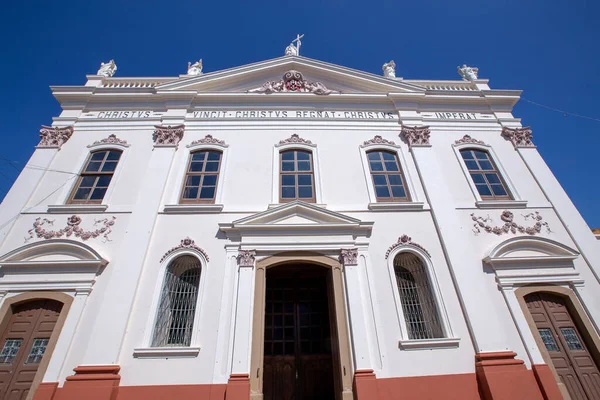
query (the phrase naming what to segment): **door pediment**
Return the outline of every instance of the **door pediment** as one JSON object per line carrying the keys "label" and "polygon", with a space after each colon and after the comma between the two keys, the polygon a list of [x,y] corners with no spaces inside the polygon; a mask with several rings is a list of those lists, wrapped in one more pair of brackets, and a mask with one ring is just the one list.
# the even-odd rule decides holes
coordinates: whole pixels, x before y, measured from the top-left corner
{"label": "door pediment", "polygon": [[[424,93],[426,89],[415,84],[407,83],[399,79],[392,79],[366,72],[303,57],[293,56],[286,56],[238,67],[191,77],[184,76],[176,80],[156,86],[156,91],[192,91],[213,93],[217,92],[232,93],[244,93],[260,87],[267,81],[280,81],[285,73],[292,70],[300,72],[307,82],[320,82],[328,89],[345,93],[382,93],[382,94],[403,92]],[[299,93],[286,92],[292,96]]]}

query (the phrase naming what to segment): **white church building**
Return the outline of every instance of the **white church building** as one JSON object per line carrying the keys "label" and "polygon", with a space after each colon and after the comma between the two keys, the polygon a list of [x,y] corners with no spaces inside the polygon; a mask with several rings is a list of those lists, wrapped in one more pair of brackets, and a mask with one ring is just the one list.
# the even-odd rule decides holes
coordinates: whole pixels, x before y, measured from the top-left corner
{"label": "white church building", "polygon": [[381,76],[300,56],[298,43],[289,45],[285,56],[221,71],[203,72],[201,60],[188,66],[188,74],[163,78],[115,77],[116,64],[111,60],[81,86],[53,86],[51,91],[63,109],[50,126],[42,126],[39,144],[0,207],[0,399],[71,400],[157,400],[161,399],[260,400],[565,399],[600,399],[600,244],[536,149],[530,129],[511,113],[521,91],[492,89],[475,68],[461,66],[456,80],[413,80],[396,77],[394,61],[385,64]]}

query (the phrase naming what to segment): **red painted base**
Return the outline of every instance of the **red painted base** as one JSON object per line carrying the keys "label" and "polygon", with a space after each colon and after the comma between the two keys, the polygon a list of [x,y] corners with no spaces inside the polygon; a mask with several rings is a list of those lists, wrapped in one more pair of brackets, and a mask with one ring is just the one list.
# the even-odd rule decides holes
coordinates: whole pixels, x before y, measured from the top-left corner
{"label": "red painted base", "polygon": [[535,376],[535,377],[544,397],[545,400],[563,400],[563,397],[556,380],[549,366],[545,364],[535,364],[531,366]]}
{"label": "red painted base", "polygon": [[516,353],[509,351],[503,352],[486,352],[476,354],[476,372],[482,395],[484,400],[543,400],[542,394],[532,371],[527,369],[522,360],[515,359]]}
{"label": "red painted base", "polygon": [[231,374],[227,386],[225,396],[225,400],[248,400],[250,396],[250,382],[248,374]]}

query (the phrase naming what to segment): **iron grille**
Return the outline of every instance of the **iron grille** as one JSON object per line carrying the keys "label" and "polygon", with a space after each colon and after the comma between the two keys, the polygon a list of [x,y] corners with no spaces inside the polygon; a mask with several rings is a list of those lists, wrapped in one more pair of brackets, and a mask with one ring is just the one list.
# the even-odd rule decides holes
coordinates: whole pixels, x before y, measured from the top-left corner
{"label": "iron grille", "polygon": [[197,258],[188,255],[179,257],[171,262],[166,271],[161,296],[152,344],[153,347],[183,346],[190,346],[200,278],[201,270],[201,264]]}
{"label": "iron grille", "polygon": [[394,268],[400,297],[405,320],[407,326],[409,339],[425,339],[440,338],[444,337],[442,328],[439,319],[437,308],[427,273],[421,260],[415,254],[403,252],[397,255],[394,260]]}

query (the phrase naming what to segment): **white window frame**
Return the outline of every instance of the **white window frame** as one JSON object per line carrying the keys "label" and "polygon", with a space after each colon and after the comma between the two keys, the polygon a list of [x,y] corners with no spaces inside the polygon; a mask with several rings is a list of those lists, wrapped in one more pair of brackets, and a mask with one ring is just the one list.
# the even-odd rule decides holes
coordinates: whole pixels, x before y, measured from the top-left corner
{"label": "white window frame", "polygon": [[[441,292],[433,264],[428,254],[418,247],[408,245],[399,247],[390,252],[387,260],[389,276],[396,307],[397,316],[400,328],[401,338],[399,342],[401,348],[407,350],[457,347],[460,339],[455,337],[452,330],[447,312],[443,301]],[[431,339],[410,339],[408,333],[408,329],[404,315],[403,309],[395,273],[394,264],[394,260],[397,255],[403,252],[407,252],[416,255],[420,260],[425,268],[434,299],[444,337]]]}
{"label": "white window frame", "polygon": [[[359,145],[360,155],[363,167],[363,171],[369,197],[369,209],[373,211],[388,211],[418,209],[423,209],[425,203],[418,195],[408,170],[406,158],[401,146],[395,145],[379,144]],[[397,156],[406,184],[406,190],[410,200],[405,202],[378,202],[371,175],[367,153],[371,151],[376,151],[378,150],[390,152]]]}
{"label": "white window frame", "polygon": [[[102,212],[107,209],[113,194],[114,189],[122,175],[123,167],[129,154],[129,145],[112,143],[110,144],[101,144],[89,146],[89,151],[79,156],[78,164],[80,167],[77,173],[77,177],[73,179],[75,181],[70,185],[65,185],[61,192],[59,205],[52,205],[48,206],[48,212],[59,212],[63,211],[70,212]],[[100,204],[68,204],[67,202],[75,188],[91,154],[100,151],[105,151],[110,150],[120,151],[121,155],[106,193]]]}
{"label": "white window frame", "polygon": [[[479,208],[525,208],[528,202],[522,198],[516,188],[500,161],[493,148],[486,144],[480,144],[466,143],[464,144],[453,144],[452,147],[456,157],[460,165],[464,175],[475,198],[475,205]],[[506,185],[508,190],[513,198],[512,200],[483,200],[480,195],[471,177],[468,169],[461,155],[460,151],[466,149],[474,149],[483,151],[487,153],[496,167]]]}
{"label": "white window frame", "polygon": [[[164,259],[160,266],[158,273],[158,277],[153,295],[143,340],[143,347],[134,348],[134,356],[138,358],[190,357],[197,357],[200,351],[200,332],[199,325],[202,315],[202,305],[204,301],[206,276],[208,269],[208,262],[205,256],[200,252],[193,249],[186,248],[177,250]],[[198,289],[199,290],[194,317],[190,346],[164,347],[152,347],[152,341],[159,310],[159,307],[168,266],[177,258],[185,255],[189,255],[198,259],[201,264],[201,271]]]}
{"label": "white window frame", "polygon": [[[224,206],[222,201],[225,179],[225,174],[228,157],[228,146],[224,145],[198,143],[200,144],[190,145],[186,146],[185,161],[181,160],[176,165],[174,173],[176,177],[174,185],[174,190],[170,190],[167,196],[164,208],[164,212],[169,213],[210,213],[222,211]],[[184,189],[183,184],[187,174],[187,170],[192,153],[206,150],[219,151],[222,155],[217,182],[217,189],[214,203],[180,204],[181,194]]]}
{"label": "white window frame", "polygon": [[279,199],[280,181],[280,153],[289,150],[301,150],[310,152],[312,156],[314,182],[315,198],[315,204],[322,204],[321,178],[317,145],[310,145],[299,143],[289,143],[291,144],[277,145],[273,146],[272,189],[272,204],[286,204],[284,203],[280,203]]}

